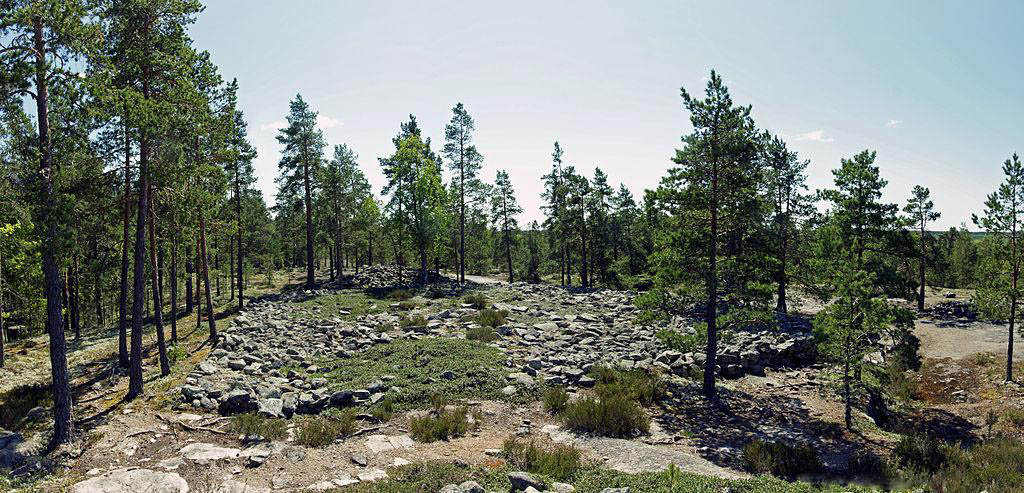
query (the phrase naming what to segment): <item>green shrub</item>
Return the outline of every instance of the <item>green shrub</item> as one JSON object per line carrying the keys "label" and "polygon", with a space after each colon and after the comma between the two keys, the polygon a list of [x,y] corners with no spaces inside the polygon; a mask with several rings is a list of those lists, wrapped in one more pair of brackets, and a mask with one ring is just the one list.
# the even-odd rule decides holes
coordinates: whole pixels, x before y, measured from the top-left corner
{"label": "green shrub", "polygon": [[498,335],[491,327],[485,326],[475,327],[466,330],[466,337],[467,339],[485,343],[489,343],[499,339]]}
{"label": "green shrub", "polygon": [[591,433],[609,437],[631,437],[639,433],[645,433],[649,431],[650,421],[640,406],[622,394],[612,393],[599,398],[591,397],[585,397],[567,405],[561,415],[563,421],[567,428],[580,432]]}
{"label": "green shrub", "polygon": [[1013,425],[1018,428],[1024,427],[1024,410],[1016,408],[1007,408],[1003,413],[1003,418],[1007,421]]}
{"label": "green shrub", "polygon": [[565,410],[569,400],[569,396],[565,389],[561,387],[553,387],[546,390],[543,395],[543,405],[545,410],[550,413],[557,414]]}
{"label": "green shrub", "polygon": [[472,424],[467,416],[468,408],[463,406],[450,410],[436,410],[428,415],[412,419],[410,425],[410,435],[415,440],[426,443],[442,440],[446,441],[452,438],[459,438],[480,424],[477,418]]}
{"label": "green shrub", "polygon": [[412,299],[413,295],[409,290],[401,289],[391,291],[388,295],[388,298],[393,301],[406,301]]}
{"label": "green shrub", "polygon": [[685,333],[670,329],[662,329],[656,332],[656,336],[667,348],[686,353],[698,350],[706,345],[707,340],[706,329],[702,330],[699,326],[694,334]]}
{"label": "green shrub", "polygon": [[627,398],[638,402],[643,405],[651,405],[661,400],[666,395],[666,385],[661,374],[657,372],[649,372],[642,370],[621,371],[601,366],[597,366],[592,369],[590,373],[597,383],[595,389],[599,396],[610,394],[622,394]]}
{"label": "green shrub", "polygon": [[474,308],[478,310],[482,310],[487,308],[490,306],[490,302],[486,296],[481,293],[472,293],[464,298],[464,303],[470,305]]}
{"label": "green shrub", "polygon": [[390,421],[394,413],[394,402],[390,399],[383,399],[379,401],[372,407],[371,412],[372,416],[379,421],[384,422]]}
{"label": "green shrub", "polygon": [[427,321],[425,317],[419,313],[415,315],[411,315],[406,317],[401,320],[400,325],[403,329],[411,327],[424,327],[427,325]]}
{"label": "green shrub", "polygon": [[503,444],[502,452],[505,459],[512,468],[546,476],[559,480],[566,480],[575,476],[582,464],[580,450],[570,446],[560,445],[551,450],[547,450],[538,446],[532,441],[525,443],[510,437]]}
{"label": "green shrub", "polygon": [[476,317],[476,320],[481,326],[493,328],[497,328],[503,326],[507,322],[506,318],[510,312],[506,310],[482,309]]}
{"label": "green shrub", "polygon": [[742,450],[742,458],[747,467],[753,472],[760,474],[770,474],[782,478],[791,479],[801,474],[813,474],[821,471],[823,466],[816,452],[808,446],[790,446],[783,443],[769,442],[761,440],[756,440],[744,446]]}
{"label": "green shrub", "polygon": [[355,418],[356,414],[354,410],[347,410],[333,415],[307,418],[300,423],[296,437],[296,443],[305,446],[319,448],[326,447],[335,441],[338,437],[352,434],[355,430]]}
{"label": "green shrub", "polygon": [[0,395],[0,429],[15,430],[34,408],[41,407],[49,410],[52,406],[52,396],[50,386],[42,384],[37,385],[22,385],[15,387]]}
{"label": "green shrub", "polygon": [[968,450],[955,446],[944,446],[946,465],[944,469],[931,476],[930,481],[932,490],[943,492],[968,492],[987,491],[991,493],[1004,493],[1019,492],[1024,484],[1024,443],[1016,439],[1006,438],[998,438],[983,442]]}
{"label": "green shrub", "polygon": [[893,454],[900,468],[931,474],[942,468],[947,460],[945,446],[937,439],[923,435],[910,435],[902,438],[894,448]]}
{"label": "green shrub", "polygon": [[187,358],[188,354],[183,344],[173,344],[168,348],[167,353],[168,360],[170,365],[173,366],[179,362]]}
{"label": "green shrub", "polygon": [[270,440],[279,440],[285,436],[287,425],[286,421],[282,419],[267,418],[253,413],[247,413],[232,417],[229,429],[234,433],[245,435],[258,435]]}
{"label": "green shrub", "polygon": [[419,305],[413,301],[401,301],[398,305],[397,309],[401,311],[410,311],[416,308]]}
{"label": "green shrub", "polygon": [[869,452],[856,452],[848,460],[846,471],[846,475],[851,478],[863,479],[867,479],[885,484],[895,475],[887,462],[876,454]]}

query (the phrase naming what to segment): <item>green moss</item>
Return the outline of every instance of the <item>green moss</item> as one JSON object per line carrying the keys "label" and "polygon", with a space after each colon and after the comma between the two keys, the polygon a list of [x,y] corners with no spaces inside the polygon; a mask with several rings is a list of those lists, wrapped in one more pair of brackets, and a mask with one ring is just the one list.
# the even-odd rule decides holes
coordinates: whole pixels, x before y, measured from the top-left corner
{"label": "green moss", "polygon": [[402,340],[375,346],[351,358],[329,361],[321,365],[330,369],[326,376],[332,389],[361,389],[385,375],[395,376],[389,396],[394,402],[395,411],[429,407],[432,396],[436,395],[449,402],[467,399],[513,400],[517,402],[534,397],[528,394],[510,398],[502,393],[507,374],[505,366],[506,356],[498,349],[474,341],[450,338],[424,338],[416,340]]}

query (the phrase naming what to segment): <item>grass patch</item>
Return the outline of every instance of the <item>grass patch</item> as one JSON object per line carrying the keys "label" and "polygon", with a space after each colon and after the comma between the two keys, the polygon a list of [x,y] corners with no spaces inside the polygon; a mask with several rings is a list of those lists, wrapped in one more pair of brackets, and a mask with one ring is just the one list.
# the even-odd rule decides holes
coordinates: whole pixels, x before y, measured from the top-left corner
{"label": "grass patch", "polygon": [[748,469],[759,474],[770,474],[782,478],[791,479],[802,474],[813,474],[821,471],[823,466],[817,454],[812,448],[805,446],[792,446],[782,443],[755,440],[744,446],[742,450],[742,458]]}
{"label": "grass patch", "polygon": [[567,405],[561,415],[563,421],[567,428],[580,432],[591,433],[603,436],[628,438],[649,431],[650,420],[639,405],[620,393],[609,393],[600,397],[588,396]]}
{"label": "grass patch", "polygon": [[52,406],[51,388],[47,385],[37,384],[35,385],[22,385],[11,389],[0,395],[0,429],[4,429],[16,431],[23,425],[28,424],[24,420],[34,408],[41,407],[49,410]]}
{"label": "grass patch", "polygon": [[413,293],[411,291],[404,289],[397,289],[388,293],[387,298],[393,301],[408,301],[413,297]]}
{"label": "grass patch", "polygon": [[[322,315],[328,315],[346,320],[355,320],[358,316],[374,312],[371,306],[376,302],[364,292],[360,290],[349,289],[330,294],[318,296],[302,301],[297,305],[309,309],[318,308]],[[343,310],[349,312],[347,315],[340,314]]]}
{"label": "grass patch", "polygon": [[232,417],[229,429],[234,433],[245,435],[258,435],[270,440],[278,440],[284,437],[286,433],[287,424],[285,420],[281,419],[268,418],[252,413],[247,413]]}
{"label": "grass patch", "polygon": [[419,306],[417,302],[411,301],[400,301],[397,306],[397,310],[402,311],[411,311],[415,309]]}
{"label": "grass patch", "polygon": [[558,414],[564,411],[569,401],[569,395],[563,387],[551,387],[544,392],[542,400],[544,409],[548,412],[554,414]]}
{"label": "grass patch", "polygon": [[506,356],[499,349],[469,340],[450,338],[424,338],[415,340],[404,339],[385,344],[376,345],[351,358],[333,360],[320,365],[331,369],[326,375],[330,387],[335,390],[364,388],[384,375],[392,375],[396,377],[393,383],[395,390],[390,393],[396,411],[427,407],[435,394],[450,403],[466,399],[515,400],[536,398],[524,392],[510,398],[502,393],[507,374],[505,366]]}
{"label": "grass patch", "polygon": [[582,465],[581,454],[579,450],[570,446],[560,445],[550,450],[539,447],[532,441],[525,443],[510,437],[504,442],[502,450],[503,455],[513,469],[539,474],[563,481],[575,477]]}
{"label": "grass patch", "polygon": [[468,407],[460,406],[453,409],[447,409],[443,408],[436,410],[425,416],[412,419],[410,423],[410,436],[417,441],[428,443],[442,440],[446,441],[463,436],[469,431],[478,427],[480,422],[477,415],[471,422],[469,418]]}
{"label": "grass patch", "polygon": [[350,409],[338,413],[321,416],[310,417],[302,420],[299,425],[296,434],[295,441],[300,445],[317,448],[322,448],[328,446],[341,436],[349,435],[355,431],[355,410]]}
{"label": "grass patch", "polygon": [[483,310],[489,308],[491,304],[490,300],[486,296],[481,293],[473,293],[468,295],[463,299],[464,303],[470,305],[474,308],[478,310]]}

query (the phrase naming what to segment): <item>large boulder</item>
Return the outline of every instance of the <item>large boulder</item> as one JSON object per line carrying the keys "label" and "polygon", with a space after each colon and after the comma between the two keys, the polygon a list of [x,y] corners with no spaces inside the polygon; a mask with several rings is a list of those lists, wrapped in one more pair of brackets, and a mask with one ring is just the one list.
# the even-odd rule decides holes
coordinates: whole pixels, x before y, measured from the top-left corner
{"label": "large boulder", "polygon": [[189,493],[189,487],[185,480],[179,475],[175,473],[166,473],[143,469],[120,469],[75,484],[71,489],[71,493],[134,493],[143,491],[149,493]]}

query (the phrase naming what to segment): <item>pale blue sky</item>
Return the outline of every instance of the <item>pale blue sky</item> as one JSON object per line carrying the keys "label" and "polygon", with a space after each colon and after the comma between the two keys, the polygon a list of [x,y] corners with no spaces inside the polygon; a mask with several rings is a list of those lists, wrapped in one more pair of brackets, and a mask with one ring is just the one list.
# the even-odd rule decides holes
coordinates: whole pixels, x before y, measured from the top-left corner
{"label": "pale blue sky", "polygon": [[507,169],[526,212],[523,219],[540,218],[540,176],[549,170],[552,141],[561,141],[567,161],[590,176],[595,165],[604,168],[613,183],[624,182],[638,196],[658,183],[689,124],[679,96],[680,85],[699,93],[711,68],[721,72],[739,104],[752,104],[757,125],[784,135],[795,150],[810,161],[810,187],[826,187],[839,160],[866,148],[878,150],[882,175],[890,181],[885,199],[903,203],[915,183],[928,186],[943,216],[936,228],[966,223],[1000,181],[1000,165],[1013,151],[1024,152],[1024,1],[943,2],[939,1],[857,2],[813,1],[757,2],[550,2],[385,2],[211,0],[191,32],[199,48],[209,50],[225,78],[239,78],[241,104],[260,155],[256,163],[258,185],[272,204],[279,148],[274,137],[297,91],[319,112],[328,143],[353,147],[376,192],[384,182],[376,158],[390,154],[399,123],[413,113],[438,150],[453,106],[461,100],[477,122],[476,145],[485,156],[483,176],[491,182],[497,169]]}

